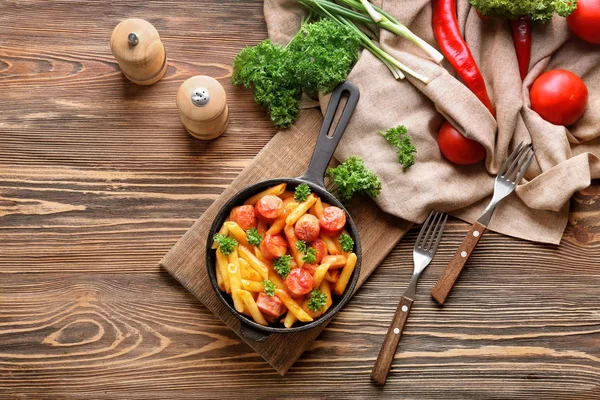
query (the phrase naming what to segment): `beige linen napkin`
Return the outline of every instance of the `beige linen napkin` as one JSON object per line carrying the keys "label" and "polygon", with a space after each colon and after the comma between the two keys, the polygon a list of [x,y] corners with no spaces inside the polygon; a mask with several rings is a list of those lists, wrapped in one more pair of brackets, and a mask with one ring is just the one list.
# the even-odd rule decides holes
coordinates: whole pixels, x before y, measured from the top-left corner
{"label": "beige linen napkin", "polygon": [[[593,46],[571,35],[564,19],[556,16],[548,25],[534,25],[530,71],[525,80],[521,82],[511,35],[506,21],[483,22],[466,0],[458,0],[458,19],[464,36],[485,78],[489,93],[497,113],[497,121],[456,76],[454,70],[446,61],[440,67],[409,42],[382,29],[381,42],[385,49],[407,65],[432,79],[427,86],[413,79],[396,81],[382,63],[365,50],[348,78],[360,88],[361,99],[335,155],[341,161],[352,155],[359,155],[382,180],[384,189],[376,201],[384,211],[413,222],[422,222],[432,208],[448,212],[472,223],[482,213],[493,191],[495,172],[520,141],[532,142],[537,150],[536,159],[516,192],[498,206],[489,228],[501,233],[529,240],[558,244],[568,219],[568,201],[573,193],[590,185],[591,180],[600,177],[600,46]],[[590,95],[588,108],[582,119],[568,129],[545,121],[529,107],[529,86],[546,69],[565,68],[580,76],[588,87]],[[475,166],[455,166],[442,156],[436,142],[437,132],[445,118],[468,137],[480,142],[487,150],[486,162]],[[431,25],[431,0],[385,0],[376,2],[423,39],[436,46]],[[265,0],[264,10],[270,37],[274,42],[285,43],[297,32],[304,9],[293,0]],[[416,164],[404,173],[398,163],[395,151],[378,132],[400,124],[405,124],[418,151]],[[327,99],[321,99],[323,107]]]}

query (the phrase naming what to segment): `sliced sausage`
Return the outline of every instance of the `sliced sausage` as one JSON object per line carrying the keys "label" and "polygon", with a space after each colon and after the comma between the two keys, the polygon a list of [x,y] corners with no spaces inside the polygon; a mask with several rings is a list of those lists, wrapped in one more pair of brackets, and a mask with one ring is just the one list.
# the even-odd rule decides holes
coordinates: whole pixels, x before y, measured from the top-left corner
{"label": "sliced sausage", "polygon": [[316,263],[320,263],[323,258],[328,255],[327,247],[326,243],[321,239],[316,239],[310,244],[311,246],[312,247],[316,249]]}
{"label": "sliced sausage", "polygon": [[260,244],[260,249],[263,254],[268,260],[272,260],[276,258],[280,257],[286,254],[287,250],[287,243],[284,237],[280,235],[274,235],[266,234]]}
{"label": "sliced sausage", "polygon": [[293,269],[285,280],[285,284],[288,290],[292,297],[299,297],[304,295],[310,292],[313,288],[314,281],[313,277],[310,273],[306,268],[301,267],[299,268]]}
{"label": "sliced sausage", "polygon": [[286,310],[286,308],[280,299],[276,296],[269,296],[264,293],[259,293],[256,303],[260,311],[267,316],[270,316],[276,318],[280,317]]}
{"label": "sliced sausage", "polygon": [[314,276],[316,269],[319,266],[316,264],[307,264],[305,263],[302,268],[307,269],[309,273],[313,276]]}
{"label": "sliced sausage", "polygon": [[271,221],[276,219],[282,215],[284,211],[284,207],[283,202],[278,196],[272,195],[265,195],[257,202],[256,206],[256,210],[260,217]]}
{"label": "sliced sausage", "polygon": [[257,219],[255,215],[254,207],[250,205],[241,205],[243,206],[234,207],[230,214],[230,219],[238,224],[243,230],[246,230],[257,227]]}
{"label": "sliced sausage", "polygon": [[318,237],[320,233],[320,227],[319,220],[313,215],[309,214],[305,214],[299,218],[295,225],[295,233],[298,239],[303,240],[309,242],[315,241]]}
{"label": "sliced sausage", "polygon": [[336,236],[340,234],[343,230],[345,226],[346,222],[346,217],[345,212],[341,209],[335,206],[331,206],[324,209],[321,217],[319,220],[321,229],[324,235],[331,236]]}

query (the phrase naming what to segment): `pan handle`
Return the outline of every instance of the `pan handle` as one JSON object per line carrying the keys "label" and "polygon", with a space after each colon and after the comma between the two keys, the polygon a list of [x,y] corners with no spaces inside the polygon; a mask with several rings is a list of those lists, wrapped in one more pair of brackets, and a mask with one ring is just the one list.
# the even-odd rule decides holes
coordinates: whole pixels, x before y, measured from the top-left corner
{"label": "pan handle", "polygon": [[257,342],[263,342],[267,339],[270,334],[268,333],[264,333],[256,329],[249,326],[248,326],[242,322],[240,326],[240,334],[245,338],[252,341]]}
{"label": "pan handle", "polygon": [[[300,179],[306,180],[324,188],[324,175],[335,150],[349,122],[358,102],[360,95],[359,88],[350,82],[346,81],[338,86],[332,93],[325,115],[324,119],[310,164],[306,172]],[[347,101],[333,135],[329,136],[330,131],[337,111],[340,105],[343,93],[348,93]]]}

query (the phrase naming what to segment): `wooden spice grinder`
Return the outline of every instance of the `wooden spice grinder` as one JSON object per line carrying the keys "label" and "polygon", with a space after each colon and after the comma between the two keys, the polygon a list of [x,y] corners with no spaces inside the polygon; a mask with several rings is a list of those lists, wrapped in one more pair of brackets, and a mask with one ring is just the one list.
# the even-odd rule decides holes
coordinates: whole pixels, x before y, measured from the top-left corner
{"label": "wooden spice grinder", "polygon": [[227,129],[229,118],[229,113],[228,106],[226,102],[226,92],[220,83],[214,78],[207,76],[195,76],[186,80],[180,87],[177,94],[176,102],[180,115],[182,121],[187,131],[193,136],[199,139],[206,140],[211,140],[221,135]]}
{"label": "wooden spice grinder", "polygon": [[114,29],[111,36],[110,43],[112,52],[118,63],[124,75],[131,81],[139,85],[149,85],[153,84],[161,79],[167,70],[167,64],[166,53],[157,31],[152,24],[144,20],[135,18],[125,20],[119,23]]}

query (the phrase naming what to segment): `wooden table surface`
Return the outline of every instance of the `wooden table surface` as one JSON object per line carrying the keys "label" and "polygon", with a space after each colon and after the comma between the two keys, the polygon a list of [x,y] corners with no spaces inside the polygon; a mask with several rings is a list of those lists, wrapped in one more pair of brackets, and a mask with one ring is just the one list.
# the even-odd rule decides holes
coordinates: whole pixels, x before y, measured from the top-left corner
{"label": "wooden table surface", "polygon": [[[233,56],[245,45],[255,44],[266,37],[261,0],[129,1],[3,0],[0,9],[0,399],[134,398],[255,399],[305,398],[550,399],[600,398],[600,187],[596,184],[573,197],[570,221],[561,246],[538,245],[493,234],[485,235],[446,307],[436,307],[427,293],[467,230],[467,225],[453,219],[436,260],[424,274],[413,311],[386,388],[378,388],[369,383],[369,374],[397,302],[411,274],[411,248],[417,232],[412,230],[285,378],[276,373],[158,266],[158,261],[275,133],[263,112],[254,105],[250,92],[231,88],[228,82]],[[152,87],[138,87],[124,80],[109,50],[110,31],[120,20],[130,17],[146,18],[157,27],[167,51],[170,66],[164,79]],[[180,123],[175,104],[175,92],[183,80],[199,73],[221,78],[229,94],[231,122],[227,135],[209,143],[190,138]]]}

